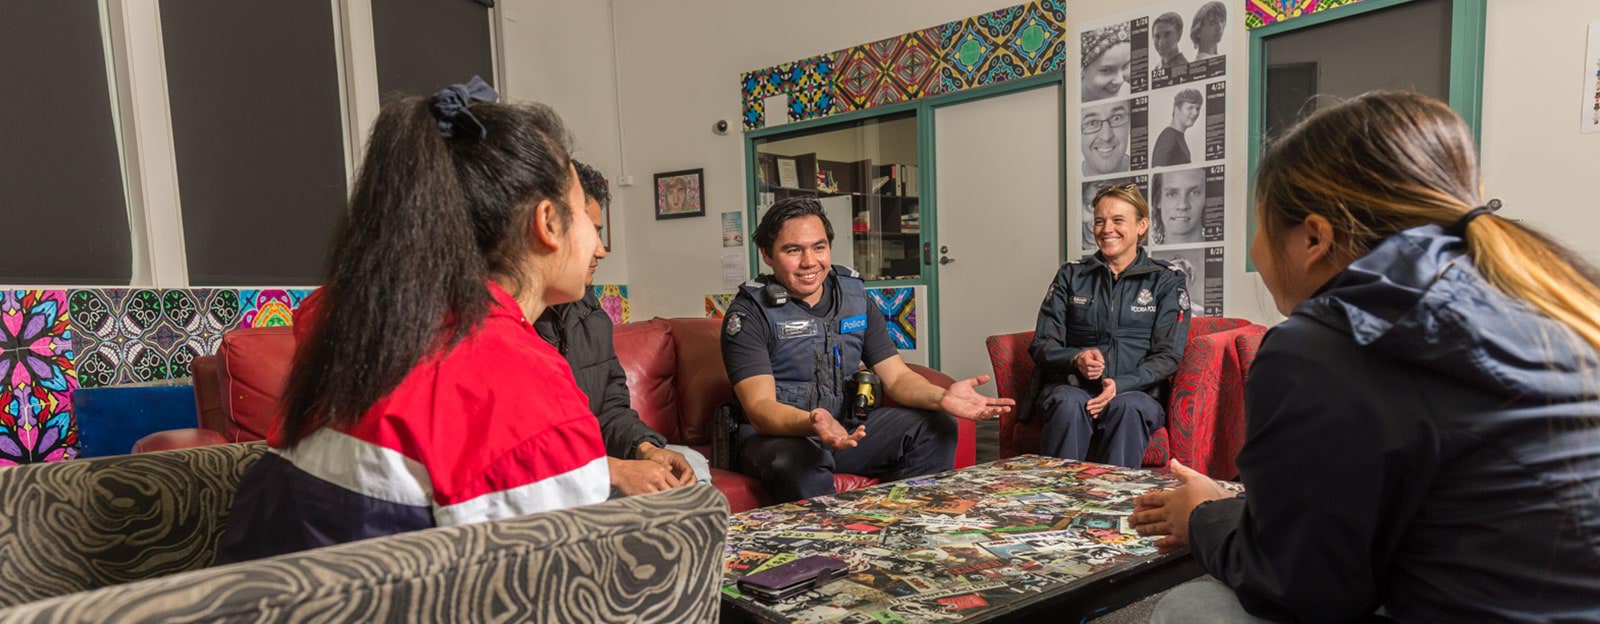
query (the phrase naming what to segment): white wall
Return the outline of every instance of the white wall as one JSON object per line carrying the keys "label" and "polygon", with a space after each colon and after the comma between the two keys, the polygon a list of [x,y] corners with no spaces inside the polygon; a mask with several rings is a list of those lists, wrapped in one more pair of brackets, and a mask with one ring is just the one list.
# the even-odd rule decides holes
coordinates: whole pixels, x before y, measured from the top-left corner
{"label": "white wall", "polygon": [[[507,88],[514,97],[532,96],[554,103],[577,133],[582,149],[598,154],[608,175],[617,173],[623,161],[640,184],[616,189],[618,209],[612,218],[618,246],[603,281],[629,283],[636,317],[701,315],[704,294],[719,292],[720,212],[745,210],[742,138],[736,128],[724,137],[711,133],[710,125],[721,118],[738,127],[740,111],[739,73],[834,50],[1015,4],[1013,0],[941,0],[906,9],[906,3],[823,0],[799,11],[776,1],[702,0],[695,3],[615,0],[622,94],[622,129],[628,147],[619,157],[615,147],[615,98],[603,60],[611,57],[606,0],[506,0]],[[1600,262],[1600,220],[1600,194],[1582,191],[1600,165],[1600,134],[1581,135],[1576,129],[1585,25],[1600,18],[1600,5],[1588,0],[1489,2],[1482,136],[1484,172],[1488,194],[1505,199],[1507,215],[1556,234],[1593,262]],[[1226,314],[1269,324],[1281,320],[1256,274],[1244,272],[1246,207],[1247,32],[1239,15],[1231,14],[1227,36],[1237,59],[1230,68],[1227,257]],[[650,173],[697,167],[706,168],[707,218],[653,221]],[[1125,12],[1142,4],[1125,0],[1073,0],[1068,7],[1069,24]],[[1067,84],[1078,83],[1077,63],[1067,63]],[[1068,36],[1070,57],[1076,58],[1076,38]]]}
{"label": "white wall", "polygon": [[[1246,227],[1247,157],[1248,77],[1248,35],[1243,25],[1241,2],[1229,2],[1225,49],[1229,50],[1227,86],[1227,129],[1225,165],[1227,169],[1226,195],[1224,312],[1226,316],[1247,319],[1257,323],[1274,324],[1281,320],[1257,273],[1245,273],[1245,257],[1248,246]],[[1068,5],[1068,58],[1078,59],[1078,39],[1071,35],[1079,24],[1129,12],[1151,3],[1122,0],[1073,0]],[[1081,71],[1077,62],[1067,62],[1066,83],[1078,86]],[[1066,119],[1077,119],[1078,98],[1068,97]],[[1079,210],[1068,210],[1072,218],[1068,231],[1079,233]],[[1076,153],[1076,137],[1069,137],[1069,153]],[[1067,188],[1077,188],[1078,176],[1071,172],[1074,184]]]}
{"label": "white wall", "polygon": [[1578,131],[1582,83],[1593,80],[1593,68],[1583,67],[1587,25],[1600,19],[1600,2],[1589,0],[1548,0],[1508,2],[1497,0],[1488,4],[1483,120],[1481,141],[1484,183],[1487,194],[1505,201],[1501,215],[1521,220],[1565,242],[1596,265],[1600,260],[1600,191],[1595,182],[1600,173],[1600,133],[1583,134]]}
{"label": "white wall", "polygon": [[[552,106],[561,116],[576,139],[576,158],[600,170],[612,183],[611,227],[612,251],[596,270],[596,284],[629,284],[628,206],[649,207],[649,199],[631,205],[628,189],[620,186],[622,170],[609,3],[605,0],[501,0],[499,8],[505,82],[502,95],[507,100],[533,100]],[[650,175],[628,171],[648,185]],[[623,93],[633,93],[624,85]],[[716,269],[713,256],[711,271]]]}
{"label": "white wall", "polygon": [[[627,165],[641,183],[622,192],[627,206],[630,292],[634,317],[702,315],[704,294],[723,292],[719,276],[720,212],[746,210],[743,145],[740,133],[740,73],[852,46],[1017,4],[1021,0],[934,0],[919,2],[862,2],[855,0],[820,0],[801,5],[770,0],[697,0],[693,2],[661,2],[653,0],[620,0],[616,3]],[[650,173],[704,167],[707,217],[654,221]],[[735,127],[726,137],[713,134],[710,125],[721,118]]]}

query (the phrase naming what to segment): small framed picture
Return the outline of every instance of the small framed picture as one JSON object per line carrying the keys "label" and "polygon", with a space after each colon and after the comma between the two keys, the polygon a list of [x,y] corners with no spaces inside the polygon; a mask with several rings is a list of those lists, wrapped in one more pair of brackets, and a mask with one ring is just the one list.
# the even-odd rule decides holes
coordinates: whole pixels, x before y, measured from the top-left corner
{"label": "small framed picture", "polygon": [[703,169],[696,169],[655,174],[655,216],[657,220],[677,218],[705,216],[705,209],[703,191]]}
{"label": "small framed picture", "polygon": [[607,252],[613,251],[612,247],[611,226],[611,211],[609,207],[602,205],[600,223],[595,224],[600,228],[599,232],[604,248]]}

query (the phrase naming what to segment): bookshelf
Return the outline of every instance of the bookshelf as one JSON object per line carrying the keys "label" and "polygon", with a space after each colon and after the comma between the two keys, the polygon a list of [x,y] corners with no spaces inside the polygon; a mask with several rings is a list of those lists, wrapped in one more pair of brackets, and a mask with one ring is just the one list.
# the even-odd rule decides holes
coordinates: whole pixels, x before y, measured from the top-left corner
{"label": "bookshelf", "polygon": [[[828,210],[835,234],[834,256],[837,263],[846,256],[841,248],[848,240],[848,261],[869,281],[921,280],[922,276],[921,202],[918,196],[919,172],[915,164],[881,162],[868,158],[853,160],[830,160],[819,157],[817,153],[784,154],[760,152],[757,159],[758,220],[772,203],[788,197],[807,196],[822,199],[825,207],[838,206],[842,211]],[[841,219],[844,202],[848,200],[848,219]]]}

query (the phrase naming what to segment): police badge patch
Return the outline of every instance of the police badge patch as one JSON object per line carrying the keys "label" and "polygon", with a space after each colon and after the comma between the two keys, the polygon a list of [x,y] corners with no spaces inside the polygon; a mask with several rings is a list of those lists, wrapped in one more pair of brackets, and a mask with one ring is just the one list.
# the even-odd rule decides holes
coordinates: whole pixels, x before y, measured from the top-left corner
{"label": "police badge patch", "polygon": [[1180,310],[1188,310],[1190,307],[1190,300],[1188,295],[1186,289],[1180,288],[1178,290]]}
{"label": "police badge patch", "polygon": [[725,332],[728,337],[734,337],[742,330],[742,315],[736,313],[728,316],[727,322],[725,324]]}
{"label": "police badge patch", "polygon": [[1142,289],[1137,296],[1136,303],[1141,306],[1147,306],[1154,302],[1153,295],[1149,289]]}

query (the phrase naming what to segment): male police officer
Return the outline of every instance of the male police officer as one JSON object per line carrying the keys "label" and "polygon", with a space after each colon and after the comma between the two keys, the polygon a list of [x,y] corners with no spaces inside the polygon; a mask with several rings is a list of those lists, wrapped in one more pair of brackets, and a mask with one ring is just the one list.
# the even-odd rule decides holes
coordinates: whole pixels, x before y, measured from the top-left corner
{"label": "male police officer", "polygon": [[[957,427],[951,416],[975,420],[991,419],[1009,410],[1014,400],[984,397],[974,390],[987,376],[957,382],[944,391],[908,368],[890,341],[882,314],[867,298],[862,279],[851,268],[831,266],[833,230],[819,203],[811,198],[790,198],[777,202],[763,218],[753,237],[773,274],[742,285],[725,318],[722,343],[724,362],[747,421],[736,436],[735,450],[739,471],[757,477],[773,495],[787,501],[834,493],[834,471],[896,480],[951,469],[957,440]],[[902,407],[882,407],[871,412],[865,423],[854,422],[847,406],[849,380],[863,362],[881,379],[886,394]],[[855,427],[852,433],[841,420]]]}

